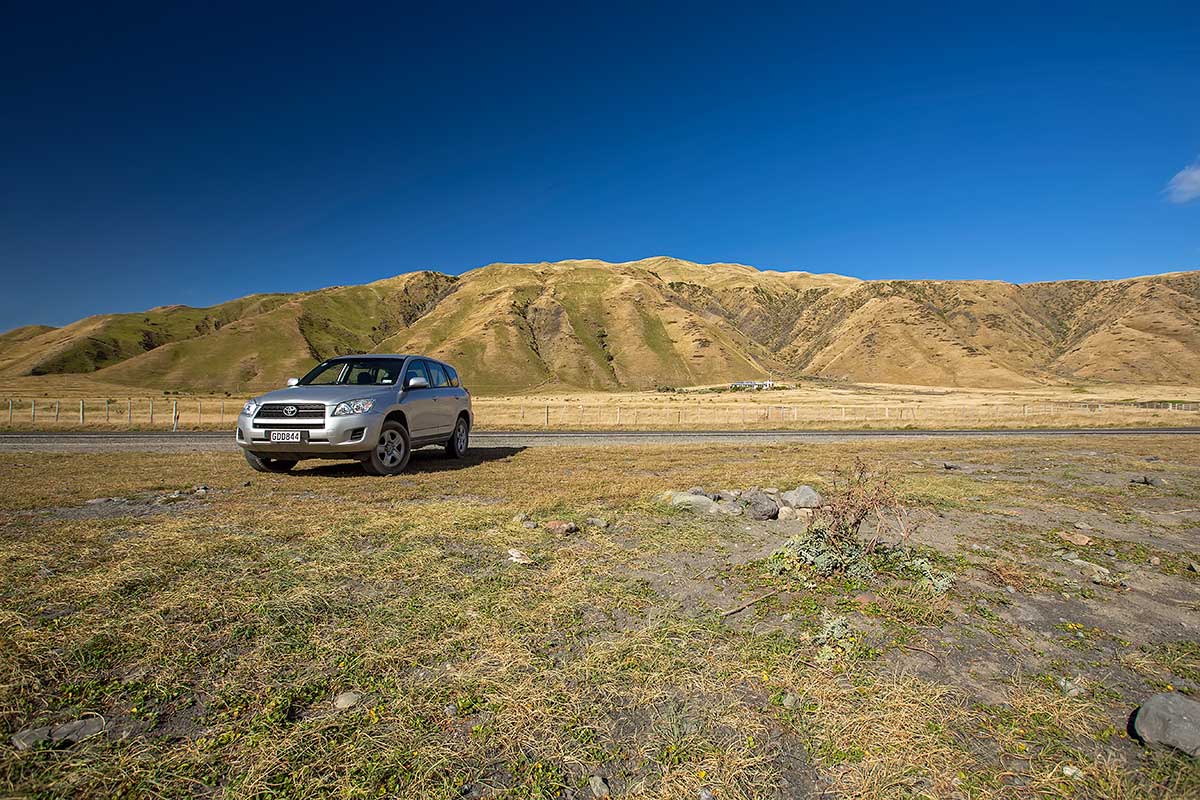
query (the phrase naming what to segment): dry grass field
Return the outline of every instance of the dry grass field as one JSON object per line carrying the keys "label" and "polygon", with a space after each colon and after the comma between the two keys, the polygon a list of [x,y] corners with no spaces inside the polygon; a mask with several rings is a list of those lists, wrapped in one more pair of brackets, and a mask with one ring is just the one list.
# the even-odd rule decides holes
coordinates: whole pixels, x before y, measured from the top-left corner
{"label": "dry grass field", "polygon": [[[1200,389],[1168,386],[1101,385],[1081,387],[1056,386],[1011,390],[968,389],[807,381],[780,390],[731,392],[725,387],[697,387],[670,392],[565,392],[474,398],[477,428],[484,430],[727,429],[1107,427],[1176,427],[1200,425]],[[229,429],[247,395],[196,395],[169,393],[149,394],[77,374],[0,379],[0,429],[172,429]]]}
{"label": "dry grass field", "polygon": [[[324,464],[283,475],[252,474],[234,453],[0,455],[0,777],[0,795],[55,797],[589,798],[597,791],[636,798],[1200,798],[1200,769],[1194,760],[1146,748],[1126,736],[1126,718],[1142,699],[1158,690],[1200,691],[1200,544],[1200,444],[1189,436],[1088,439],[932,440],[739,449],[715,446],[482,450],[456,463],[419,451],[409,472],[392,480],[364,478],[354,465]],[[771,554],[805,523],[692,516],[657,500],[664,489],[811,485],[835,497],[838,470],[858,457],[889,474],[917,526],[899,563],[880,556],[874,578],[776,569]],[[6,742],[12,733],[82,719],[100,732],[76,744],[18,750]],[[1090,582],[1066,551],[1108,570],[1111,582]],[[917,564],[952,581],[936,585],[893,564]],[[544,522],[573,521],[580,531],[556,534]]]}

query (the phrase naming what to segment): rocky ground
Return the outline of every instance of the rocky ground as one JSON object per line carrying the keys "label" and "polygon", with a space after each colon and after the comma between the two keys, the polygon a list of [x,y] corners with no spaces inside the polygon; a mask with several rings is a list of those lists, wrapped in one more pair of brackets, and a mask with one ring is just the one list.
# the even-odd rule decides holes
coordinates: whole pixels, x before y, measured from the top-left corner
{"label": "rocky ground", "polygon": [[[0,680],[0,786],[13,795],[782,798],[787,797],[1200,797],[1190,701],[1200,693],[1200,444],[1174,438],[1098,439],[879,442],[748,449],[716,446],[480,451],[463,463],[419,453],[409,474],[390,480],[363,478],[352,465],[322,465],[285,476],[251,475],[227,454],[0,455]],[[817,532],[845,492],[847,468],[857,458],[888,478],[905,516],[884,504],[863,520],[859,542],[876,541],[865,561],[821,549]]]}

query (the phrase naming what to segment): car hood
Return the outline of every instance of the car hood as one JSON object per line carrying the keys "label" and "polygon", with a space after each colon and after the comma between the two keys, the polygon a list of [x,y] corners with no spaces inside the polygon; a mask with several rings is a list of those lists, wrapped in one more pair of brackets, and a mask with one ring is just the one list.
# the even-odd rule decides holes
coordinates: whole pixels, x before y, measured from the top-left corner
{"label": "car hood", "polygon": [[334,386],[295,386],[268,392],[253,399],[259,404],[270,402],[296,403],[317,402],[332,404],[360,398],[389,399],[397,397],[398,389],[394,386],[383,386],[338,385]]}

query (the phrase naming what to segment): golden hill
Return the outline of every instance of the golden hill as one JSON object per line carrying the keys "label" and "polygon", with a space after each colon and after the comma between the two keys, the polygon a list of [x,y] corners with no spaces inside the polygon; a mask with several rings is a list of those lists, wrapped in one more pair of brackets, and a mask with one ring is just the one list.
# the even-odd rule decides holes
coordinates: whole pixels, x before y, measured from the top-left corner
{"label": "golden hill", "polygon": [[0,377],[91,372],[97,380],[136,387],[242,391],[276,386],[322,358],[348,352],[423,352],[458,365],[468,385],[482,394],[511,393],[546,387],[575,387],[601,390],[708,384],[763,377],[820,376],[864,382],[1011,388],[1067,380],[1200,385],[1200,272],[1183,272],[1114,281],[1068,281],[1017,285],[994,281],[865,281],[833,275],[763,271],[739,264],[701,264],[661,257],[620,264],[589,260],[534,264],[492,264],[455,277],[433,272],[411,273],[363,285],[292,294],[255,295],[208,308],[169,306],[140,313],[97,315],[60,328],[25,326],[0,335]]}

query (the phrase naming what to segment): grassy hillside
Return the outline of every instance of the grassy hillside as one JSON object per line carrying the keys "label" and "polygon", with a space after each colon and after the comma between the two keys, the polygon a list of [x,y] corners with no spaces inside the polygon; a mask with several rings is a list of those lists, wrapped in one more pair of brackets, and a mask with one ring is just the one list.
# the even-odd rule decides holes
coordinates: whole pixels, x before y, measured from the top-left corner
{"label": "grassy hillside", "polygon": [[1106,282],[1075,281],[1019,285],[987,281],[865,281],[833,275],[763,271],[737,264],[704,265],[662,257],[620,264],[589,260],[534,264],[494,264],[454,277],[432,272],[411,273],[361,286],[337,287],[302,293],[251,296],[209,308],[170,306],[141,313],[94,316],[61,328],[27,326],[0,335],[0,377],[88,372],[115,386],[243,391],[273,386],[331,355],[360,351],[429,353],[455,363],[475,392],[505,394],[548,388],[577,388],[603,391],[717,383],[746,378],[816,376],[877,383],[1015,388],[1065,380],[1200,385],[1200,273],[1190,272]]}

